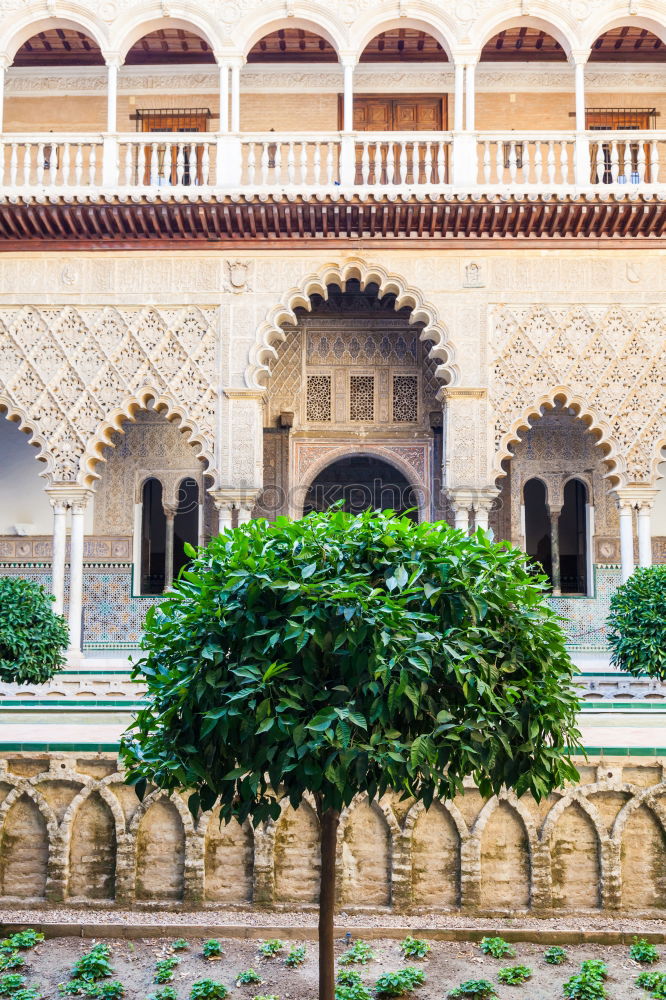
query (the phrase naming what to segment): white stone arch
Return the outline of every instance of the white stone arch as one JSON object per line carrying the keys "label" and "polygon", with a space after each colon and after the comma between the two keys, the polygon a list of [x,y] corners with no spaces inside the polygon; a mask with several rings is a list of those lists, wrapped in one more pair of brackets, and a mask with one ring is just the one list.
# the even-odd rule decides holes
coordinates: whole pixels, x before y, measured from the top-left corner
{"label": "white stone arch", "polygon": [[133,421],[137,411],[149,409],[148,404],[152,402],[154,410],[160,413],[172,422],[178,421],[178,429],[187,434],[189,443],[194,447],[198,447],[199,451],[194,453],[197,459],[208,464],[203,475],[216,480],[216,473],[214,467],[214,445],[189,415],[185,407],[170,394],[154,385],[146,384],[136,392],[126,396],[120,405],[109,413],[101,423],[92,437],[86,444],[85,452],[81,458],[78,478],[80,483],[89,487],[101,477],[95,468],[97,464],[106,460],[103,451],[106,446],[114,447],[113,432],[124,433],[123,424],[127,421]]}
{"label": "white stone arch", "polygon": [[553,37],[562,47],[567,60],[571,62],[573,52],[578,49],[578,41],[575,27],[572,21],[555,11],[552,4],[531,3],[529,8],[530,14],[516,14],[512,16],[506,10],[483,21],[481,33],[477,40],[478,44],[477,56],[480,61],[483,47],[497,34],[501,31],[517,27],[530,27],[544,32]]}
{"label": "white stone arch", "polygon": [[183,824],[183,828],[186,841],[195,833],[194,820],[186,804],[178,794],[170,795],[158,787],[144,798],[133,815],[129,824],[128,831],[132,837],[133,841],[136,841],[136,835],[143,816],[147,813],[151,806],[158,801],[163,800],[173,805],[178,813]]}
{"label": "white stone arch", "polygon": [[296,308],[312,311],[311,295],[317,294],[326,300],[328,296],[328,285],[332,284],[344,289],[349,280],[359,280],[362,290],[370,284],[378,284],[380,297],[389,293],[396,295],[395,310],[411,307],[410,324],[423,323],[420,340],[433,342],[427,358],[440,360],[435,374],[446,384],[456,384],[459,380],[459,372],[455,362],[455,355],[448,331],[436,308],[425,300],[421,292],[409,285],[404,278],[378,265],[357,259],[351,259],[341,264],[328,264],[317,272],[307,275],[299,285],[289,290],[276,305],[272,307],[258,329],[255,342],[250,350],[249,361],[245,371],[245,383],[248,388],[263,389],[271,373],[270,362],[277,358],[276,345],[284,341],[288,335],[282,328],[282,324],[297,325]]}
{"label": "white stone arch", "polygon": [[403,475],[409,484],[416,491],[419,498],[418,508],[420,520],[426,520],[429,509],[427,485],[418,479],[412,466],[390,449],[375,443],[350,443],[328,451],[310,466],[302,480],[295,485],[295,494],[293,504],[297,511],[296,517],[302,516],[307,492],[319,474],[336,461],[355,455],[373,457],[385,462]]}
{"label": "white stone arch", "polygon": [[406,16],[401,13],[397,4],[383,4],[384,9],[380,12],[361,19],[355,27],[355,36],[356,42],[354,56],[357,64],[365,48],[376,36],[383,32],[401,28],[409,28],[423,31],[434,38],[443,48],[450,63],[453,63],[453,54],[456,44],[456,27],[455,20],[447,16],[441,7],[428,6],[423,12],[422,16],[412,13]]}
{"label": "white stone arch", "polygon": [[634,14],[628,15],[626,8],[613,17],[607,18],[607,11],[604,12],[604,20],[595,20],[591,26],[584,32],[582,48],[588,52],[588,59],[592,52],[592,47],[597,39],[609,30],[619,27],[629,26],[648,30],[666,44],[666,16],[662,21],[654,16],[640,15]]}
{"label": "white stone arch", "polygon": [[42,463],[45,467],[38,471],[38,475],[46,479],[49,486],[53,481],[53,474],[55,467],[55,460],[49,448],[47,440],[40,432],[37,426],[28,416],[23,409],[14,402],[5,391],[0,391],[0,420],[6,419],[18,425],[19,430],[26,434],[31,434],[28,444],[38,449],[38,453],[34,456],[38,462]]}
{"label": "white stone arch", "polygon": [[[114,821],[117,843],[120,844],[126,832],[126,821],[120,804],[116,796],[111,792],[107,780],[100,781],[89,778],[66,809],[60,825],[61,836],[64,845],[68,848],[71,844],[71,838],[72,828],[78,812],[88,798],[97,793],[111,811]],[[77,773],[77,779],[81,781],[81,775]],[[118,775],[113,776],[117,779]]]}
{"label": "white stone arch", "polygon": [[[456,829],[461,845],[469,839],[470,835],[470,830],[460,810],[453,801],[442,799],[434,799],[432,805],[439,805],[450,817]],[[403,824],[403,833],[408,835],[411,840],[416,822],[421,815],[428,812],[422,801],[417,801],[412,805],[408,811]]]}
{"label": "white stone arch", "polygon": [[261,5],[258,13],[244,17],[235,35],[236,44],[245,59],[255,44],[267,35],[282,28],[294,28],[312,32],[322,37],[332,46],[339,57],[346,47],[346,33],[339,21],[323,9],[315,9],[312,5],[286,14],[284,3],[273,2]]}
{"label": "white stone arch", "polygon": [[33,782],[37,780],[44,781],[47,776],[43,773],[32,779],[22,779],[13,782],[11,775],[4,773],[2,780],[12,785],[12,789],[0,805],[0,836],[2,835],[7,815],[13,805],[24,795],[32,800],[44,819],[48,837],[50,856],[53,848],[53,841],[58,829],[58,822],[55,813]]}
{"label": "white stone arch", "polygon": [[508,431],[504,433],[497,443],[493,463],[493,478],[498,479],[504,477],[506,473],[501,464],[512,457],[511,446],[522,441],[522,434],[530,430],[530,420],[539,418],[543,415],[542,408],[551,409],[559,402],[575,410],[575,417],[582,420],[586,427],[595,437],[595,445],[601,449],[609,470],[606,474],[613,488],[626,485],[626,462],[607,422],[590,409],[583,398],[574,393],[569,387],[560,385],[555,387],[538,397],[530,404],[525,407],[520,415],[514,418]]}
{"label": "white stone arch", "polygon": [[524,827],[528,841],[530,856],[533,860],[538,843],[538,833],[533,818],[525,805],[512,790],[503,790],[497,795],[490,798],[484,805],[477,817],[471,829],[471,835],[479,844],[479,853],[482,835],[490,819],[504,801],[516,814],[520,819]]}
{"label": "white stone arch", "polygon": [[173,28],[192,32],[202,38],[209,45],[214,56],[218,53],[222,46],[222,39],[219,33],[217,22],[205,14],[203,5],[184,4],[180,9],[180,16],[176,17],[160,15],[154,17],[154,8],[149,11],[136,9],[116,26],[114,47],[123,63],[133,45],[146,35],[163,28]]}
{"label": "white stone arch", "polygon": [[76,3],[66,3],[58,6],[58,15],[44,16],[44,9],[43,5],[31,7],[20,16],[11,18],[5,29],[0,35],[0,53],[6,57],[8,64],[12,63],[20,47],[38,32],[60,28],[83,32],[93,40],[103,54],[108,48],[108,34],[105,26],[96,19],[91,16],[90,9]]}
{"label": "white stone arch", "polygon": [[544,821],[539,834],[539,841],[550,846],[550,841],[556,825],[558,821],[567,808],[577,804],[590,820],[596,833],[600,847],[600,857],[602,868],[605,864],[605,847],[609,840],[601,814],[595,804],[589,800],[590,794],[606,791],[610,788],[614,791],[620,790],[614,784],[610,786],[604,782],[568,789],[548,813]]}

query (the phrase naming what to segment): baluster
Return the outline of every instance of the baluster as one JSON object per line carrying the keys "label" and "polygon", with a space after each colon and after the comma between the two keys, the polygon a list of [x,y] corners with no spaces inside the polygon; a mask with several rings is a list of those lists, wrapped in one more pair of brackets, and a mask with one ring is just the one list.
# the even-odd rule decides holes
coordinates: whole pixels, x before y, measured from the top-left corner
{"label": "baluster", "polygon": [[140,141],[138,146],[137,169],[137,183],[142,186],[146,184],[146,147],[144,143]]}
{"label": "baluster", "polygon": [[16,143],[12,143],[11,149],[10,168],[10,185],[14,188],[17,184],[18,160],[18,147]]}
{"label": "baluster", "polygon": [[555,182],[555,156],[554,143],[551,139],[548,143],[547,166],[548,183],[552,186]]}
{"label": "baluster", "polygon": [[294,144],[291,140],[288,145],[287,162],[287,176],[289,185],[293,185],[295,180],[295,161]]}
{"label": "baluster", "polygon": [[199,179],[201,164],[199,161],[199,156],[197,147],[194,143],[190,143],[189,148],[189,181],[190,185],[196,185],[200,183]]}
{"label": "baluster", "polygon": [[305,140],[301,142],[300,163],[300,181],[303,186],[307,185],[308,181],[308,145]]}
{"label": "baluster", "polygon": [[568,143],[565,139],[561,141],[560,162],[561,184],[569,184],[569,166]]}
{"label": "baluster", "polygon": [[653,140],[650,146],[650,184],[656,184],[659,182],[659,154],[657,141]]}
{"label": "baluster", "polygon": [[645,144],[639,141],[638,146],[637,166],[638,178],[638,183],[643,184],[645,180],[646,164]]}
{"label": "baluster", "polygon": [[404,185],[407,181],[407,145],[404,141],[400,143],[400,184]]}
{"label": "baluster", "polygon": [[26,142],[24,146],[23,165],[23,182],[24,186],[29,186],[31,181],[32,157],[32,145],[30,142]]}
{"label": "baluster", "polygon": [[321,144],[318,140],[314,145],[313,154],[313,184],[316,186],[320,186],[321,180]]}
{"label": "baluster", "polygon": [[153,187],[159,184],[159,161],[158,144],[153,142],[150,157],[150,183]]}
{"label": "baluster", "polygon": [[61,179],[63,186],[68,186],[70,181],[70,143],[66,141],[63,145],[63,155],[61,175]]}
{"label": "baluster", "polygon": [[394,182],[395,172],[395,165],[394,146],[392,142],[388,142],[386,150],[386,172],[387,184],[391,186]]}
{"label": "baluster", "polygon": [[540,185],[542,181],[543,166],[541,145],[541,141],[537,141],[535,145],[534,170],[535,184]]}
{"label": "baluster", "polygon": [[[176,184],[179,186],[183,184],[185,171],[185,143],[178,142],[176,148]],[[189,165],[190,183],[192,183],[192,173],[196,168],[196,164],[190,159]],[[171,163],[171,156],[167,157],[165,152],[165,174]]]}
{"label": "baluster", "polygon": [[624,143],[624,151],[623,170],[625,181],[628,185],[631,181],[632,165],[631,146],[630,142],[625,140]]}
{"label": "baluster", "polygon": [[446,164],[444,142],[440,141],[438,144],[437,157],[437,182],[443,185],[446,181],[445,170],[445,162]]}
{"label": "baluster", "polygon": [[44,180],[44,143],[41,142],[38,144],[37,151],[36,176],[38,185],[42,185]]}
{"label": "baluster", "polygon": [[369,181],[369,151],[368,142],[364,140],[363,142],[361,162],[361,176],[362,184],[367,185]]}
{"label": "baluster", "polygon": [[[133,151],[133,147],[131,143],[127,143],[125,150],[125,159],[124,180],[126,186],[130,186],[132,182]],[[138,178],[137,179],[137,183],[139,183]]]}
{"label": "baluster", "polygon": [[[210,181],[210,146],[208,142],[205,142],[202,147],[201,164],[201,184],[208,185]],[[196,148],[192,147],[195,151],[195,157],[196,155]],[[198,180],[195,176],[195,181]]]}
{"label": "baluster", "polygon": [[88,183],[90,187],[95,186],[97,178],[97,171],[96,167],[97,163],[97,143],[92,143],[90,147],[88,170]]}
{"label": "baluster", "polygon": [[333,185],[335,178],[335,154],[334,150],[335,148],[333,143],[329,142],[327,145],[326,184],[330,186]]}
{"label": "baluster", "polygon": [[255,143],[250,141],[247,148],[247,180],[249,185],[254,185],[256,173],[256,164]]}
{"label": "baluster", "polygon": [[269,156],[268,143],[264,142],[262,145],[261,164],[261,181],[262,185],[268,185],[268,176],[270,159]]}
{"label": "baluster", "polygon": [[485,140],[483,148],[483,175],[485,185],[490,185],[491,175],[491,161],[490,142]]}
{"label": "baluster", "polygon": [[49,174],[49,183],[53,186],[57,185],[57,180],[59,155],[59,151],[57,146],[53,144],[50,145],[49,160],[49,166],[48,170]]}
{"label": "baluster", "polygon": [[378,141],[375,141],[374,146],[374,179],[373,181],[375,185],[380,185],[382,180],[383,166],[383,152],[382,143]]}
{"label": "baluster", "polygon": [[[596,160],[597,168],[597,184],[603,184],[608,182],[604,180],[606,173],[606,159],[604,155],[604,146],[603,142],[597,142],[597,156]],[[617,145],[614,142],[613,145]],[[617,178],[613,178],[615,181]]]}
{"label": "baluster", "polygon": [[504,142],[498,140],[496,143],[496,183],[501,184],[504,182]]}
{"label": "baluster", "polygon": [[[171,142],[166,142],[163,148],[162,171],[160,175],[158,166],[156,175],[158,185],[164,184],[168,186],[174,185],[177,181],[177,168],[178,144],[176,144],[176,164],[174,165],[172,161],[173,145]],[[159,163],[159,153],[158,155],[158,165]]]}
{"label": "baluster", "polygon": [[5,168],[5,161],[6,157],[7,147],[4,142],[0,146],[0,186],[4,186]]}
{"label": "baluster", "polygon": [[424,180],[425,184],[430,185],[433,179],[433,168],[432,145],[432,141],[427,141],[425,147],[424,172]]}
{"label": "baluster", "polygon": [[522,180],[524,184],[529,184],[531,175],[530,171],[531,161],[530,143],[526,140],[522,145]]}
{"label": "baluster", "polygon": [[511,140],[509,146],[509,172],[510,180],[512,184],[516,182],[517,174],[517,155],[516,144],[514,140]]}
{"label": "baluster", "polygon": [[275,161],[275,184],[281,184],[283,180],[282,173],[282,146],[280,142],[276,143]]}
{"label": "baluster", "polygon": [[78,143],[77,146],[75,156],[75,182],[76,186],[80,186],[82,182],[83,172],[83,150],[82,143]]}

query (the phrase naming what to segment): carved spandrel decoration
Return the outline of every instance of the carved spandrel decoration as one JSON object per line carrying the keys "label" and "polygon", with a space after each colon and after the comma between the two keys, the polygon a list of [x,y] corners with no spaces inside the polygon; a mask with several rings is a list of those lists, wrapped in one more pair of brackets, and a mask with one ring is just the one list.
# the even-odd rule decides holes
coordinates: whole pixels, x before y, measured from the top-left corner
{"label": "carved spandrel decoration", "polygon": [[[0,560],[33,563],[50,562],[52,555],[52,536],[0,536]],[[106,561],[127,563],[131,558],[131,538],[122,536],[110,536],[91,535],[84,538],[84,561],[104,562]],[[66,551],[69,557],[69,538]]]}

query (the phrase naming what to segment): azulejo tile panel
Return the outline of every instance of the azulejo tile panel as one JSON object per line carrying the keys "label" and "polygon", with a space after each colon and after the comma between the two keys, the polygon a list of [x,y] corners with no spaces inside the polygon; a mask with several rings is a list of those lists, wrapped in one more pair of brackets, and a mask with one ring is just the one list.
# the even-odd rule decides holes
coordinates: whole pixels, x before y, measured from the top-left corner
{"label": "azulejo tile panel", "polygon": [[612,595],[622,581],[620,567],[599,565],[594,568],[595,589],[593,597],[552,597],[548,599],[552,607],[563,619],[562,626],[567,636],[568,643],[575,648],[596,649],[603,650],[607,648],[607,631],[605,622],[610,610],[610,602]]}

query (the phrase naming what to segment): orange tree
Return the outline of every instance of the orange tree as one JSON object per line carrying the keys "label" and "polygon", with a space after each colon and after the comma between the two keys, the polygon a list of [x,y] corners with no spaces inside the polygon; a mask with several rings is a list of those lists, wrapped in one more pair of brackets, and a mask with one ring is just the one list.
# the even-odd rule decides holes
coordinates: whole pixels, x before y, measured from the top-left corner
{"label": "orange tree", "polygon": [[340,812],[360,792],[373,799],[391,790],[429,806],[436,797],[452,798],[471,774],[485,796],[507,786],[540,798],[577,775],[568,752],[579,745],[571,664],[557,620],[544,602],[544,579],[535,579],[519,551],[490,541],[482,531],[470,537],[443,524],[418,524],[389,512],[352,515],[336,510],[298,520],[256,521],[220,535],[198,553],[165,600],[148,614],[143,659],[138,668],[147,685],[148,702],[123,740],[121,752],[130,780],[142,796],[148,781],[167,791],[189,790],[189,805],[194,814],[220,804],[222,820],[277,820],[283,796],[297,809],[307,792],[315,797],[320,826],[321,870],[319,926],[320,1000],[334,1000],[333,935],[336,839]]}

